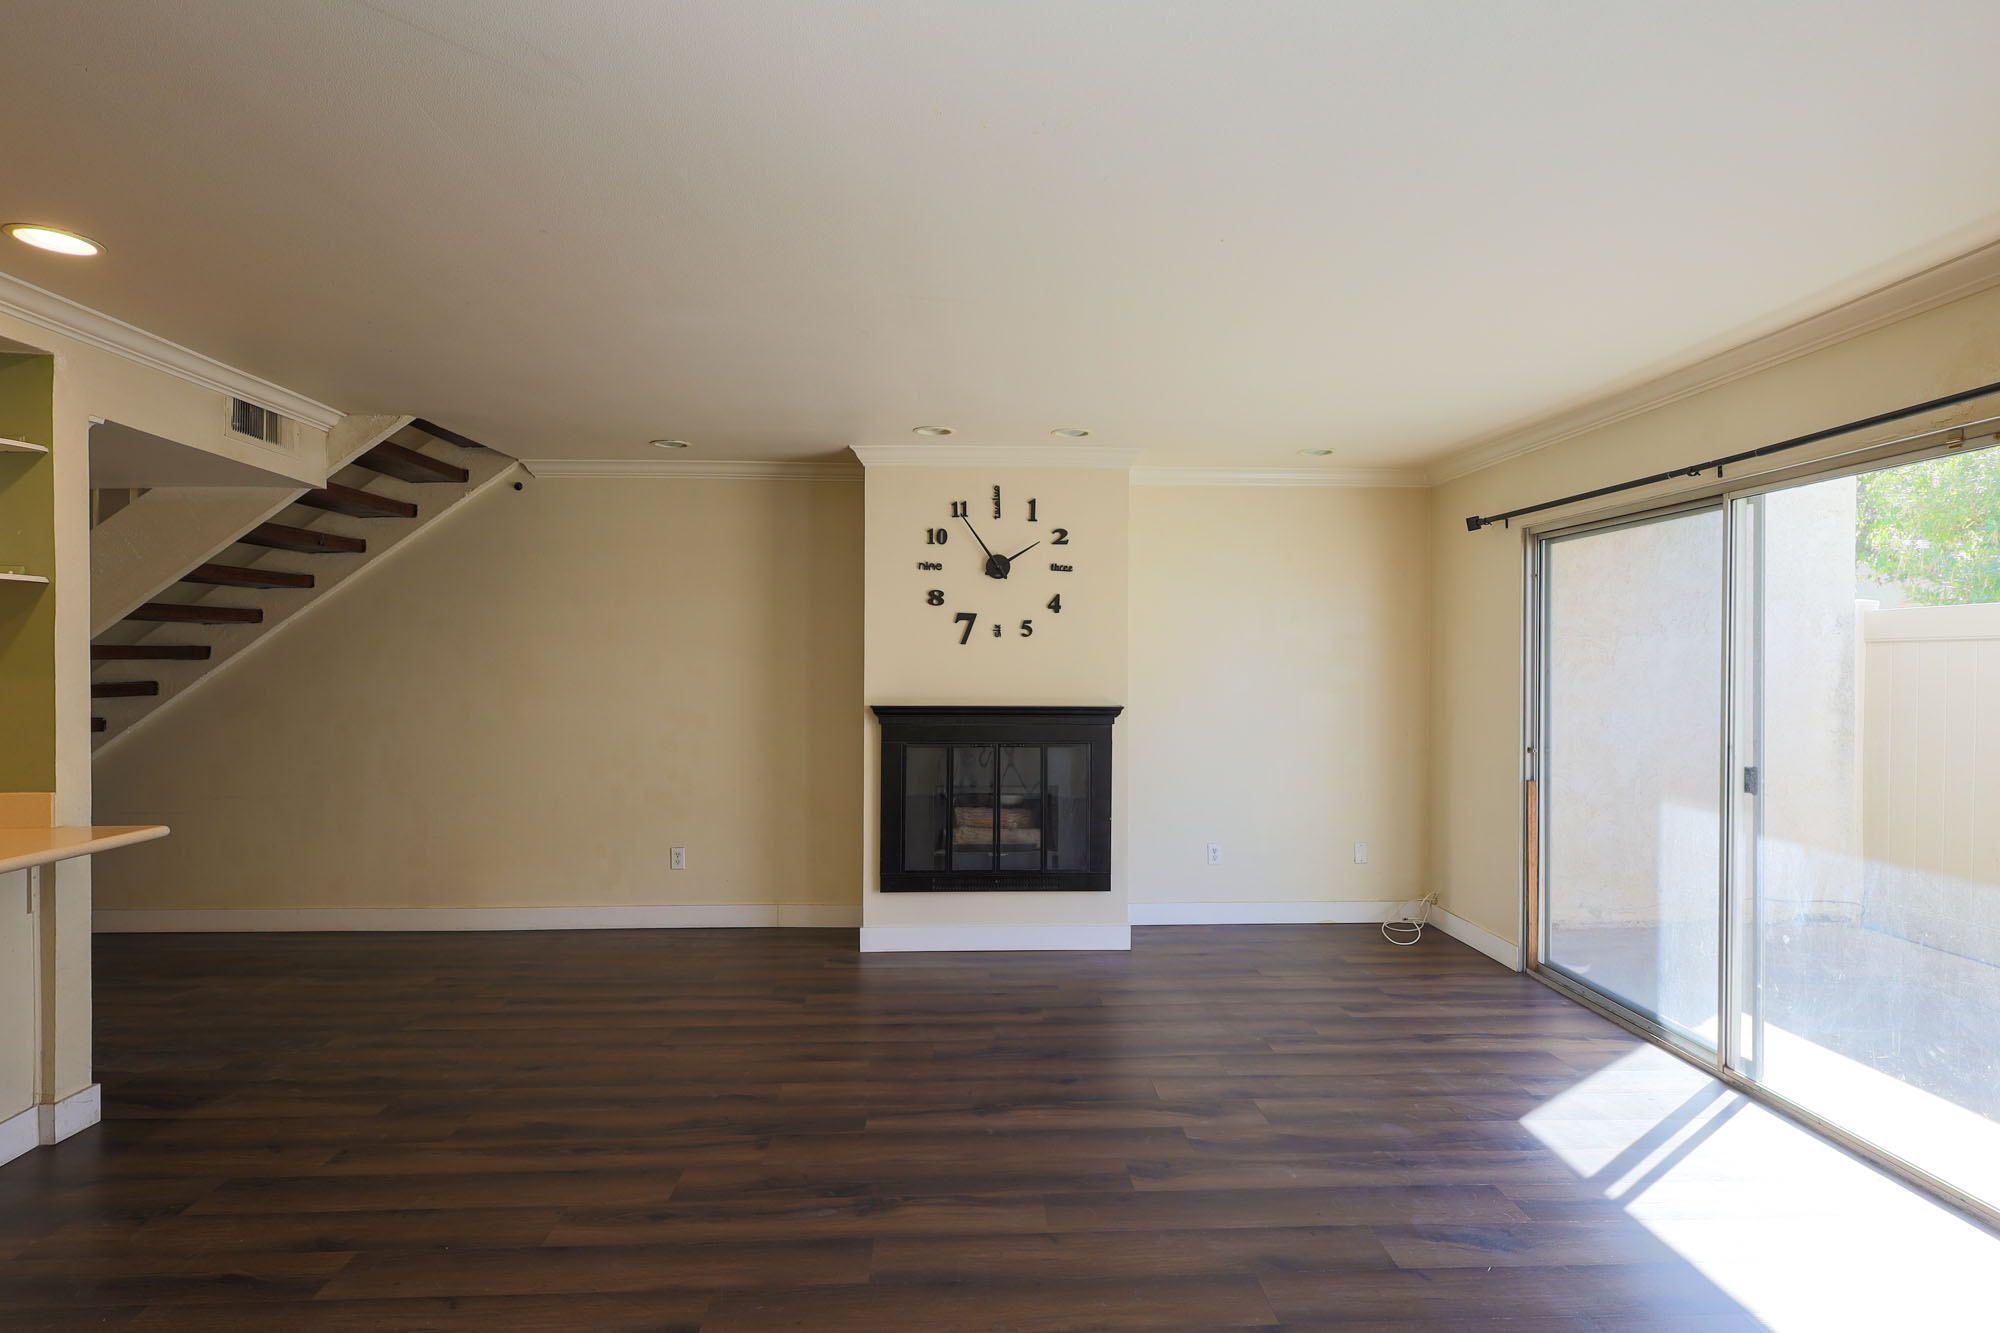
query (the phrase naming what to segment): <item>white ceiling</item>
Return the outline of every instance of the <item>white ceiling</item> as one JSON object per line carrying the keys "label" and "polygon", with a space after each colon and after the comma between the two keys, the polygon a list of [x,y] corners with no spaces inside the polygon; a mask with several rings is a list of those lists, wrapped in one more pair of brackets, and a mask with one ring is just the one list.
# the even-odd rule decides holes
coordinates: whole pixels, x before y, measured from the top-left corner
{"label": "white ceiling", "polygon": [[2000,235],[2000,4],[1806,0],[1675,4],[1123,0],[709,0],[376,0],[274,5],[220,0],[9,0],[0,60],[11,128],[0,154],[0,220],[51,221],[99,239],[100,259],[62,261],[1,241],[0,269],[346,410],[416,412],[521,456],[646,457],[649,437],[685,437],[716,459],[816,459],[938,422],[979,443],[1047,442],[1050,427],[1091,427],[1092,443],[1140,448],[1147,463],[1298,467],[1297,448],[1334,447],[1333,465],[1414,463],[1820,309]]}

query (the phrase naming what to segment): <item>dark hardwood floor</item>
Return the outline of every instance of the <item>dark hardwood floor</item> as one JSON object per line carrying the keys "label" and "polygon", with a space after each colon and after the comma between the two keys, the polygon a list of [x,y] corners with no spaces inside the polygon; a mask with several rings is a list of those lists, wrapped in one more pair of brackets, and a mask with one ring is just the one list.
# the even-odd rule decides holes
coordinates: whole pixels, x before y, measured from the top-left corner
{"label": "dark hardwood floor", "polygon": [[1132,954],[857,955],[852,932],[790,930],[368,935],[99,936],[97,943],[98,1074],[106,1092],[103,1125],[0,1168],[0,1328],[427,1329],[945,1330],[1430,1329],[1730,1330],[1762,1327],[1541,1143],[1520,1117],[1637,1045],[1616,1027],[1440,935],[1394,949],[1370,926],[1137,929]]}

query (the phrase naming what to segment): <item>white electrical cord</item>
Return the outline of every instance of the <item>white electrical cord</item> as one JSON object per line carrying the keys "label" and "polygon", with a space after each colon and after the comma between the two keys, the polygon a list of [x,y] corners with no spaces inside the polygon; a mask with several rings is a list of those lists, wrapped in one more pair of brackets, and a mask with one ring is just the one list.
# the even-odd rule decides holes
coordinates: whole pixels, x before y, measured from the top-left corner
{"label": "white electrical cord", "polygon": [[1401,946],[1412,946],[1420,941],[1424,926],[1428,923],[1431,911],[1436,904],[1438,894],[1432,890],[1419,900],[1403,903],[1401,915],[1382,924],[1382,933],[1389,942]]}

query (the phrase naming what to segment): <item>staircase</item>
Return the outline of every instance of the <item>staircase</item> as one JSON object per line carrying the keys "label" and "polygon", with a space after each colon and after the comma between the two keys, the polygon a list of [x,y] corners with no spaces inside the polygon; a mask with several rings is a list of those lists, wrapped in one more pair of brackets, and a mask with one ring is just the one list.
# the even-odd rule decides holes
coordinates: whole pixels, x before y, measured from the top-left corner
{"label": "staircase", "polygon": [[321,486],[265,502],[236,496],[222,502],[258,519],[245,528],[224,528],[208,544],[235,538],[98,632],[91,649],[94,742],[100,747],[114,742],[232,658],[249,650],[313,603],[482,490],[518,473],[516,461],[425,420],[396,418],[384,438],[373,440]]}

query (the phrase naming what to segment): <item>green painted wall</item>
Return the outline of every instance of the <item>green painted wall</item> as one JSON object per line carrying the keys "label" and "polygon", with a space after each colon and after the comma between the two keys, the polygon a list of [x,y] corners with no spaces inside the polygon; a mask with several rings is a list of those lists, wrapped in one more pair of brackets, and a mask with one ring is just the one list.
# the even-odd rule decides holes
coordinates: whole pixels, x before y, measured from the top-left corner
{"label": "green painted wall", "polygon": [[[0,791],[53,791],[55,782],[54,586],[0,582]],[[30,573],[54,577],[55,553],[52,462],[49,455],[0,452],[0,566],[25,565]],[[53,358],[45,355],[0,355],[0,437],[53,446]]]}

